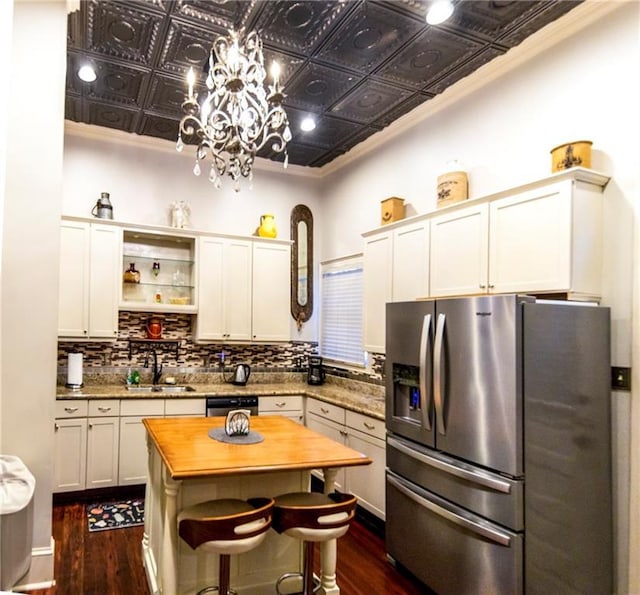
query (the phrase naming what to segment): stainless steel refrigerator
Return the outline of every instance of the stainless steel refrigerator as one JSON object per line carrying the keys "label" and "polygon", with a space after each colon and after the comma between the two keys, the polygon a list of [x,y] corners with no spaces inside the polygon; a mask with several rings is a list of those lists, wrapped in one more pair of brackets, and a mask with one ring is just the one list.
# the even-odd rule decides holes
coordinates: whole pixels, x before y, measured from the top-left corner
{"label": "stainless steel refrigerator", "polygon": [[610,309],[572,303],[544,302],[528,296],[502,295],[386,304],[386,421],[387,427],[386,544],[390,558],[410,571],[439,595],[545,593],[610,593],[613,589],[610,404]]}

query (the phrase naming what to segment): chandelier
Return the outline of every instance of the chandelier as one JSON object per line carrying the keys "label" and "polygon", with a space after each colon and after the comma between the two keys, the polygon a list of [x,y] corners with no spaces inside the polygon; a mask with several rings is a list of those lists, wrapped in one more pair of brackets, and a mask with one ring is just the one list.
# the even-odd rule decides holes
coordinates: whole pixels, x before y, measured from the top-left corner
{"label": "chandelier", "polygon": [[273,82],[266,89],[264,83],[266,76],[261,40],[254,31],[245,38],[244,46],[240,44],[237,33],[231,30],[228,37],[220,35],[214,42],[209,60],[209,70],[206,80],[207,96],[200,104],[194,91],[195,73],[191,67],[187,75],[188,95],[182,105],[184,115],[180,122],[176,149],[181,152],[185,144],[197,144],[194,174],[201,175],[201,163],[209,155],[211,159],[209,178],[216,188],[221,188],[223,175],[229,175],[235,183],[235,191],[239,190],[241,176],[252,179],[252,168],[257,152],[270,142],[273,152],[284,153],[284,168],[288,163],[286,144],[292,139],[287,116],[282,104],[285,96],[279,84],[279,65],[274,61],[271,71]]}

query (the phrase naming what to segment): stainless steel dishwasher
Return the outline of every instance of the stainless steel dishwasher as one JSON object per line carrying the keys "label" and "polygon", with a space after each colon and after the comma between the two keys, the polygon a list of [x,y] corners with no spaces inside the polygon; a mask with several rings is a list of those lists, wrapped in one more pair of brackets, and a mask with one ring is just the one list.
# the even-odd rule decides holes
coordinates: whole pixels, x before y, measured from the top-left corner
{"label": "stainless steel dishwasher", "polygon": [[229,411],[236,409],[246,409],[250,411],[252,415],[258,415],[258,396],[238,396],[233,397],[206,397],[206,417],[217,416],[226,416]]}

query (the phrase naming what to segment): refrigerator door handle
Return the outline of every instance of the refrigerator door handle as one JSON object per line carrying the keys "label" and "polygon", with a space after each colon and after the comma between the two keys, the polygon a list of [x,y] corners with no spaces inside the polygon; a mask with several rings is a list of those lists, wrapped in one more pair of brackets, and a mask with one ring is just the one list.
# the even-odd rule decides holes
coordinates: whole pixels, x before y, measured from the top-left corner
{"label": "refrigerator door handle", "polygon": [[427,314],[423,319],[420,343],[419,389],[420,393],[420,404],[422,415],[422,425],[427,430],[431,430],[430,412],[428,407],[430,400],[427,389],[427,381],[428,379],[426,366],[427,362],[430,357],[429,351],[430,347],[430,337],[431,315]]}
{"label": "refrigerator door handle", "polygon": [[392,476],[387,475],[387,481],[403,494],[410,499],[422,507],[447,520],[472,532],[503,546],[510,547],[511,543],[511,536],[497,529],[478,523],[447,510],[423,497],[414,492]]}
{"label": "refrigerator door handle", "polygon": [[434,401],[435,407],[438,432],[443,435],[447,434],[444,419],[444,408],[445,380],[445,374],[443,356],[443,348],[444,334],[446,318],[445,314],[439,314],[438,317],[435,336],[434,351]]}
{"label": "refrigerator door handle", "polygon": [[507,494],[511,493],[511,485],[507,482],[494,477],[490,477],[474,471],[462,468],[444,461],[438,460],[423,454],[405,445],[392,437],[388,436],[387,441],[389,445],[404,454],[429,466],[437,469],[470,482],[493,490],[502,493]]}

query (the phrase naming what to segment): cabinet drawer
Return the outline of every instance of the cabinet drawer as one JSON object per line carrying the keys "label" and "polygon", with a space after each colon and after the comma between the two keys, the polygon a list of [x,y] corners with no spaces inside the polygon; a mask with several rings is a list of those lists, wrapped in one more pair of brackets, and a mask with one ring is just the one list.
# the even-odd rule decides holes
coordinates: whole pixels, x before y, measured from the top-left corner
{"label": "cabinet drawer", "polygon": [[275,396],[259,397],[259,408],[260,414],[267,411],[271,412],[286,411],[301,411],[303,408],[303,403],[302,396],[298,395],[290,395],[286,396]]}
{"label": "cabinet drawer", "polygon": [[384,421],[380,420],[358,413],[351,411],[346,411],[346,425],[349,427],[378,438],[384,441],[386,434]]}
{"label": "cabinet drawer", "polygon": [[120,404],[118,400],[90,400],[88,407],[88,415],[91,417],[119,416]]}
{"label": "cabinet drawer", "polygon": [[316,415],[335,422],[339,424],[345,424],[345,410],[338,406],[314,399],[307,399],[307,413],[312,413]]}
{"label": "cabinet drawer", "polygon": [[120,416],[163,416],[164,414],[165,403],[164,399],[129,399],[120,401]]}
{"label": "cabinet drawer", "polygon": [[66,400],[61,401],[56,401],[55,412],[55,418],[71,418],[86,417],[88,412],[88,400],[82,400],[74,401]]}
{"label": "cabinet drawer", "polygon": [[165,416],[172,416],[187,415],[196,416],[204,416],[206,412],[206,400],[201,398],[180,398],[176,399],[165,399]]}

